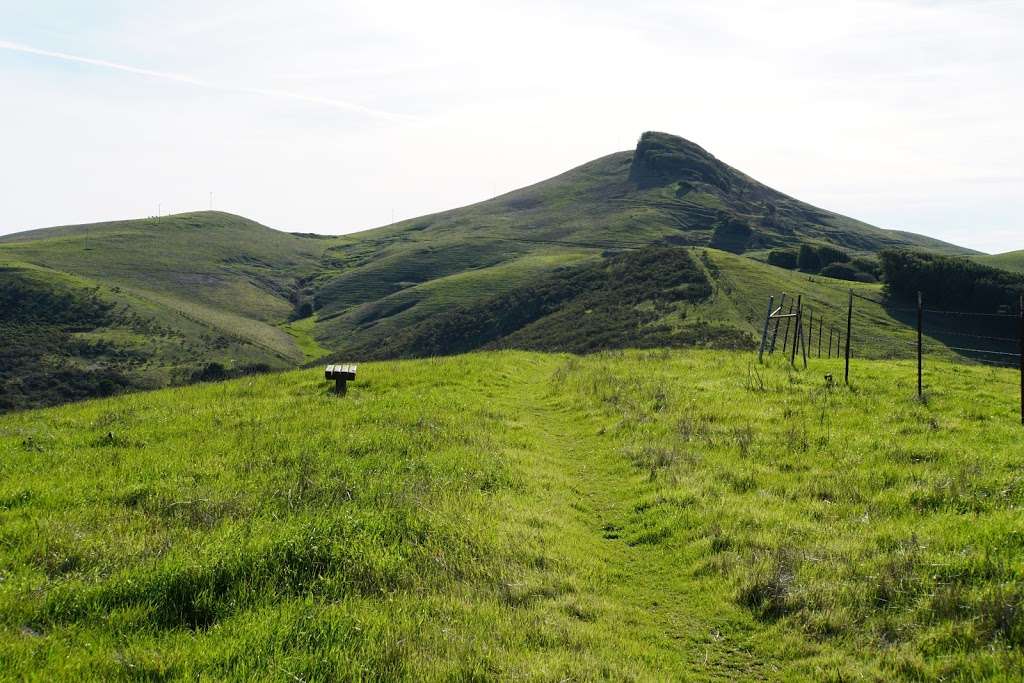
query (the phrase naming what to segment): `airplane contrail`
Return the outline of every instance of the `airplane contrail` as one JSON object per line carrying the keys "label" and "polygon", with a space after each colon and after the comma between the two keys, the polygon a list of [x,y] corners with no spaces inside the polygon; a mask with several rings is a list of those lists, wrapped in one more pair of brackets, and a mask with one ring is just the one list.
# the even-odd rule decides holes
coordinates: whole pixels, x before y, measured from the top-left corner
{"label": "airplane contrail", "polygon": [[347,101],[278,90],[226,85],[197,78],[188,75],[152,70],[104,60],[37,48],[27,45],[0,40],[0,49],[74,62],[192,85],[198,87],[230,92],[253,94],[284,99],[289,99],[327,106],[373,117],[394,121],[411,121],[413,117],[368,107]]}

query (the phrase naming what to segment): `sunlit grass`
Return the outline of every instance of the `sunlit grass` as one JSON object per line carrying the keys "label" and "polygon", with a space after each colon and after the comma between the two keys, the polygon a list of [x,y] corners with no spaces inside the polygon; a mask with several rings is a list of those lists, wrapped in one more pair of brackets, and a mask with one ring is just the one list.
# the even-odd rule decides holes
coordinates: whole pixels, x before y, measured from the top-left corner
{"label": "sunlit grass", "polygon": [[1008,371],[931,364],[926,402],[916,400],[913,364],[857,361],[851,387],[827,388],[822,376],[839,365],[814,361],[808,372],[793,372],[775,358],[763,369],[747,353],[654,351],[575,356],[490,352],[452,358],[362,365],[347,398],[334,397],[317,369],[121,397],[0,417],[0,677],[74,678],[463,679],[772,679],[1017,678],[1022,672],[1020,438],[1017,377]]}

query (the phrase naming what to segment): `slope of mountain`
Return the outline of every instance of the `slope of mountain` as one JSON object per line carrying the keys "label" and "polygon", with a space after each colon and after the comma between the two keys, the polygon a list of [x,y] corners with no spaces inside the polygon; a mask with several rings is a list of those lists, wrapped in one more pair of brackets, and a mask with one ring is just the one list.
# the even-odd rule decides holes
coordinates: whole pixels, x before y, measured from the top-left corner
{"label": "slope of mountain", "polygon": [[1024,250],[990,255],[981,255],[973,257],[974,260],[985,265],[1020,273],[1024,273]]}
{"label": "slope of mountain", "polygon": [[[900,307],[889,307],[880,284],[856,283],[782,269],[720,250],[677,247],[650,247],[562,267],[518,289],[479,297],[474,303],[448,307],[418,322],[410,322],[368,342],[343,341],[337,357],[380,358],[432,356],[481,349],[507,348],[584,353],[601,349],[696,346],[731,349],[755,349],[761,337],[769,295],[791,307],[799,296],[804,307],[808,355],[829,355],[829,341],[845,334],[849,291],[857,293],[852,320],[852,353],[859,358],[903,358],[914,354],[915,324]],[[925,336],[934,357],[951,357],[942,347],[946,341],[928,331]],[[786,324],[777,335],[780,348],[789,330]]]}
{"label": "slope of mountain", "polygon": [[0,239],[0,326],[10,358],[0,373],[3,407],[20,407],[51,403],[128,388],[151,388],[201,377],[213,378],[261,369],[291,367],[327,352],[312,340],[311,325],[288,322],[311,294],[311,279],[321,270],[319,256],[330,240],[289,235],[230,214],[203,212],[152,219],[55,228],[10,235]]}
{"label": "slope of mountain", "polygon": [[[734,300],[722,286],[712,284],[712,295],[696,294],[705,285],[698,280],[673,283],[697,288],[671,301],[653,287],[622,297],[615,278],[634,269],[616,254],[651,247],[664,249],[637,266],[649,284],[662,282],[659,268],[678,268],[678,277],[717,278],[717,268],[736,281],[731,291],[745,290],[745,277],[761,283],[788,278],[779,269],[726,253],[760,256],[766,249],[806,243],[840,247],[852,255],[870,254],[887,247],[918,247],[949,254],[967,254],[967,250],[921,236],[885,230],[807,205],[758,183],[684,139],[660,133],[644,133],[634,151],[608,155],[541,183],[474,205],[347,236],[327,237],[280,232],[235,215],[213,212],[35,230],[0,238],[0,286],[18,309],[0,313],[0,323],[28,349],[47,332],[24,328],[40,290],[67,303],[100,302],[105,313],[87,321],[75,310],[47,329],[64,342],[58,352],[45,343],[4,380],[19,383],[16,394],[30,400],[54,373],[115,373],[103,387],[153,386],[242,372],[247,368],[289,368],[332,352],[356,357],[446,352],[466,348],[471,332],[456,330],[455,320],[483,314],[495,320],[503,335],[488,332],[482,345],[575,350],[661,343],[745,346],[759,334],[756,318],[770,289],[748,290],[749,300]],[[709,247],[708,259],[692,270],[678,247]],[[755,316],[733,320],[733,309],[758,308]],[[51,403],[67,381],[41,393]],[[28,367],[42,378],[26,384]]]}
{"label": "slope of mountain", "polygon": [[[611,154],[541,183],[474,205],[344,237],[327,251],[341,272],[317,290],[316,303],[322,322],[316,334],[327,344],[371,344],[449,307],[477,300],[478,293],[509,292],[557,266],[599,257],[606,251],[655,244],[710,246],[738,253],[759,251],[778,246],[793,246],[803,242],[836,245],[854,254],[873,253],[888,247],[916,247],[949,254],[968,254],[969,250],[918,235],[885,230],[799,202],[753,180],[721,162],[693,143],[662,133],[644,133],[635,151]],[[537,262],[537,254],[543,254],[546,262]]]}

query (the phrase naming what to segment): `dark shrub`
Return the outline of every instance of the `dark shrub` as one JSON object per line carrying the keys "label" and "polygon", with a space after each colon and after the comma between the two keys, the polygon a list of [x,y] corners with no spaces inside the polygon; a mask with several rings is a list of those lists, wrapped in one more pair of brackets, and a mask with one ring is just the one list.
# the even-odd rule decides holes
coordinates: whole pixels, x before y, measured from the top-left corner
{"label": "dark shrub", "polygon": [[820,271],[821,275],[833,278],[847,280],[856,281],[861,274],[849,265],[838,263],[834,263],[827,266]]}
{"label": "dark shrub", "polygon": [[228,372],[224,366],[217,362],[211,362],[191,374],[191,381],[196,382],[205,382],[220,381],[226,379],[230,376]]}
{"label": "dark shrub", "polygon": [[798,258],[798,266],[801,271],[811,273],[818,273],[821,269],[821,262],[816,248],[810,245],[804,244],[800,246]]}
{"label": "dark shrub", "polygon": [[979,264],[965,258],[940,256],[934,254],[904,250],[886,250],[880,253],[883,274],[889,294],[896,297],[913,299],[918,291],[922,292],[930,306],[943,309],[995,313],[1002,307],[1009,310],[1016,310],[1020,295],[1024,293],[1024,276]]}
{"label": "dark shrub", "polygon": [[881,276],[881,265],[877,258],[869,257],[859,257],[853,259],[850,264],[855,270],[863,273],[872,275],[876,280]]}
{"label": "dark shrub", "polygon": [[742,253],[746,248],[752,235],[752,231],[748,224],[730,220],[716,226],[709,245],[715,248],[736,253]]}
{"label": "dark shrub", "polygon": [[298,320],[306,318],[312,315],[314,311],[312,302],[308,300],[304,300],[296,307],[291,316],[290,320]]}
{"label": "dark shrub", "polygon": [[850,261],[850,256],[843,250],[827,245],[823,245],[816,247],[818,258],[822,268],[834,263],[845,263]]}
{"label": "dark shrub", "polygon": [[769,252],[767,261],[771,265],[791,270],[797,269],[798,260],[797,253],[790,250],[776,249]]}

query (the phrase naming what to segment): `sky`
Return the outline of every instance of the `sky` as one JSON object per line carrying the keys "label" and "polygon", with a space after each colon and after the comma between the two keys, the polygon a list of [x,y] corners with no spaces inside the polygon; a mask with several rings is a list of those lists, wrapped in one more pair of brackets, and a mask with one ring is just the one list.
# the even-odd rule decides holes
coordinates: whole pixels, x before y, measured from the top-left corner
{"label": "sky", "polygon": [[633,148],[643,130],[659,130],[684,136],[750,176],[802,200],[882,227],[918,232],[990,253],[1024,248],[1024,1],[675,1],[457,2],[178,0],[172,3],[143,0],[0,0],[0,234],[38,227],[128,218],[210,208],[230,211],[279,229],[339,234],[472,203],[552,176],[605,154]]}

